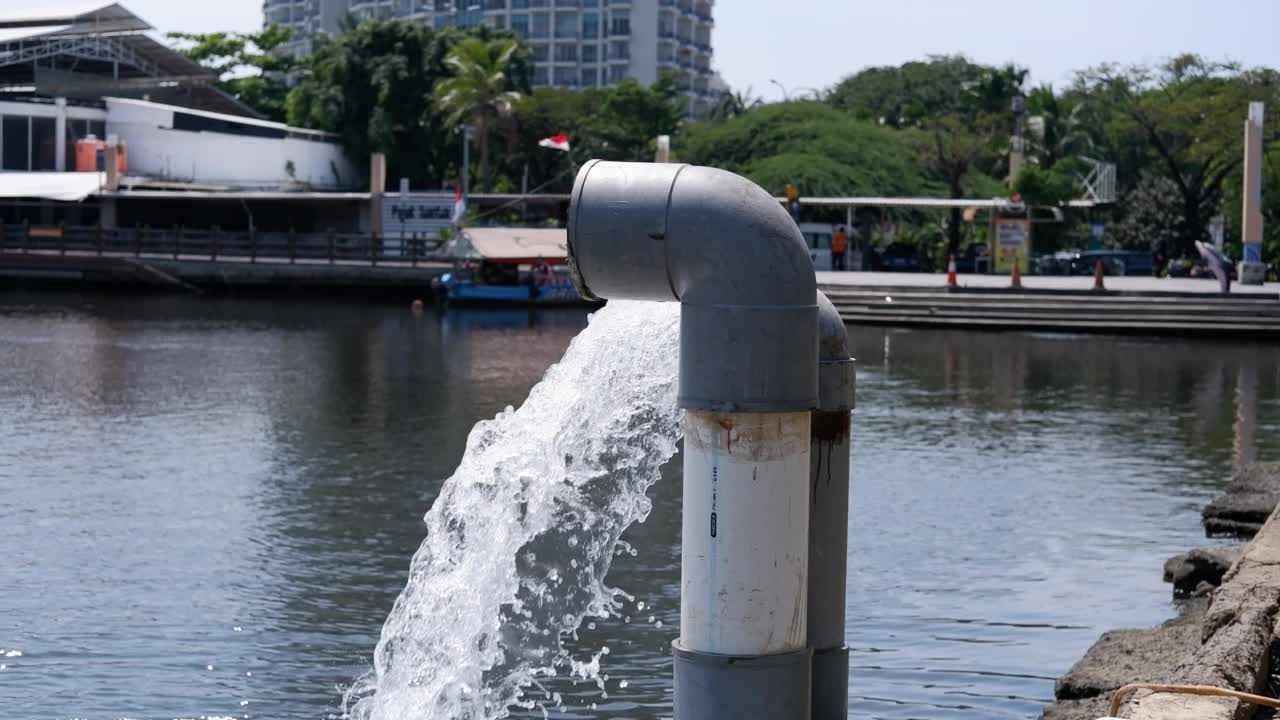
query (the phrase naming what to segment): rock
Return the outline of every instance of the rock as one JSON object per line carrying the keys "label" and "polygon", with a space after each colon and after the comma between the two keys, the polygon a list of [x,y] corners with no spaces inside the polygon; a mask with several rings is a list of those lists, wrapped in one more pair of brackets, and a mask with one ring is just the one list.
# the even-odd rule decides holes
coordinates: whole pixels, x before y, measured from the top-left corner
{"label": "rock", "polygon": [[1187,553],[1170,558],[1164,565],[1164,581],[1173,583],[1175,596],[1189,595],[1201,592],[1202,586],[1207,583],[1209,591],[1221,584],[1222,578],[1243,553],[1244,545],[1227,546],[1195,549]]}
{"label": "rock", "polygon": [[1096,720],[1105,716],[1108,709],[1110,699],[1108,694],[1085,699],[1060,701],[1050,705],[1042,713],[1041,720]]}
{"label": "rock", "polygon": [[1280,463],[1255,463],[1238,472],[1221,495],[1213,500],[1202,512],[1206,533],[1210,536],[1228,536],[1251,537],[1259,530],[1280,501]]}
{"label": "rock", "polygon": [[1201,626],[1205,605],[1203,601],[1188,603],[1182,615],[1157,628],[1134,630],[1118,630],[1105,633],[1069,671],[1056,682],[1055,693],[1058,700],[1077,700],[1107,695],[1113,690],[1129,683],[1153,681],[1166,675],[1199,646]]}

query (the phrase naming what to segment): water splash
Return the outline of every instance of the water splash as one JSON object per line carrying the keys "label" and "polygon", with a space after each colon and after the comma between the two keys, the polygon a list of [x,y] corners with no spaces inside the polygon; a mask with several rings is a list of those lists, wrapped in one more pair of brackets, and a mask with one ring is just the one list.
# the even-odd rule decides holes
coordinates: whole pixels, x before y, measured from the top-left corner
{"label": "water splash", "polygon": [[463,459],[426,516],[428,535],[412,560],[409,580],[383,627],[372,670],[349,690],[343,702],[344,716],[355,720],[486,719],[507,717],[512,708],[560,707],[561,697],[539,686],[539,679],[568,673],[603,684],[599,671],[607,646],[585,660],[573,659],[562,645],[587,616],[607,618],[630,599],[603,584],[623,532],[651,510],[646,491],[659,478],[659,469],[675,452],[682,424],[676,404],[678,305],[612,301],[571,344],[561,362],[550,368],[522,406],[474,426]]}

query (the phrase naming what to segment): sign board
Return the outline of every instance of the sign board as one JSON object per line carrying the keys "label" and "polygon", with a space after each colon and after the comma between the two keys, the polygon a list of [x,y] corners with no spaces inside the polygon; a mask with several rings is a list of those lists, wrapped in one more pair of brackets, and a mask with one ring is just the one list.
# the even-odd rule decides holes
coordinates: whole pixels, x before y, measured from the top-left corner
{"label": "sign board", "polygon": [[1209,231],[1212,242],[1214,246],[1218,251],[1222,251],[1224,246],[1225,232],[1225,218],[1221,215],[1211,218],[1209,225]]}
{"label": "sign board", "polygon": [[1029,267],[1030,237],[1030,222],[1025,219],[996,219],[995,224],[996,241],[995,246],[995,273],[1011,273],[1015,262],[1019,264],[1021,272],[1026,273]]}
{"label": "sign board", "polygon": [[411,193],[387,194],[383,200],[383,219],[384,247],[387,253],[392,255],[400,253],[409,254],[409,240],[421,240],[430,245],[440,241],[440,230],[451,227],[455,200],[454,193],[438,192],[434,193]]}
{"label": "sign board", "polygon": [[1088,250],[1101,250],[1103,247],[1103,243],[1105,236],[1105,224],[1101,223],[1092,223],[1090,230],[1090,237],[1088,245]]}

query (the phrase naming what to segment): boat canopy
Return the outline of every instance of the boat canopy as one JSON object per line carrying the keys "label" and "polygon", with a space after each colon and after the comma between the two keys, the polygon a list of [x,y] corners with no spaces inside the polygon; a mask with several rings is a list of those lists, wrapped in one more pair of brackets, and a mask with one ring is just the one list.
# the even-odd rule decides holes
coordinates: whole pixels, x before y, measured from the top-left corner
{"label": "boat canopy", "polygon": [[527,228],[477,227],[463,229],[444,245],[442,254],[457,260],[471,259],[500,264],[530,264],[541,260],[553,265],[567,262],[567,233],[566,229],[542,228]]}

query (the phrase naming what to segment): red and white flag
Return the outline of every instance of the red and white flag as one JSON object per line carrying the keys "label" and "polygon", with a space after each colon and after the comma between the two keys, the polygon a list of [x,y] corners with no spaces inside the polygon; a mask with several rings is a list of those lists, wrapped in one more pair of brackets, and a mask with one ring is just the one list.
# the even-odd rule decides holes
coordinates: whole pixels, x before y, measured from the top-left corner
{"label": "red and white flag", "polygon": [[462,192],[461,186],[459,186],[456,191],[452,220],[453,225],[459,225],[464,218],[466,213],[466,201]]}
{"label": "red and white flag", "polygon": [[564,152],[570,152],[570,144],[568,136],[565,133],[539,140],[539,146]]}

